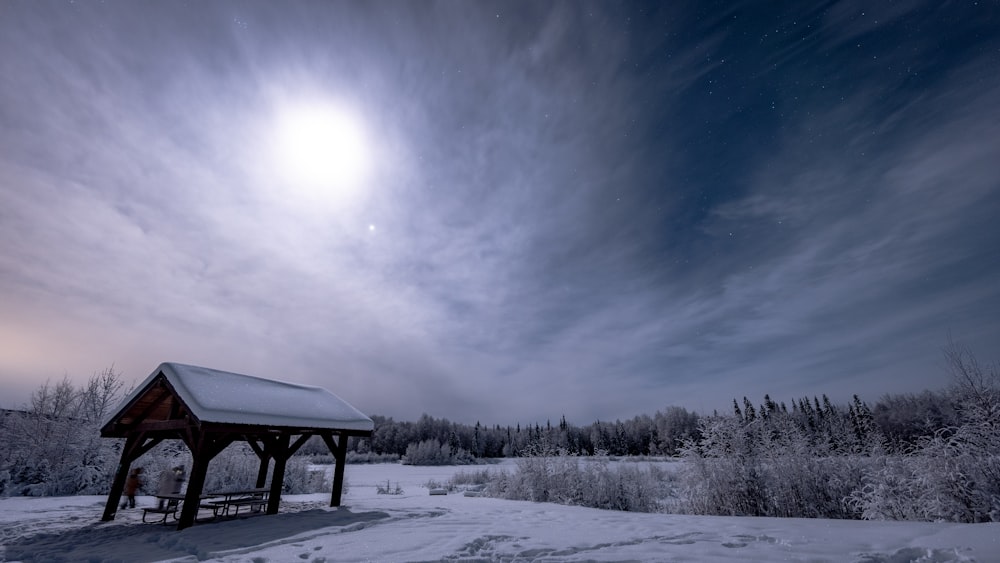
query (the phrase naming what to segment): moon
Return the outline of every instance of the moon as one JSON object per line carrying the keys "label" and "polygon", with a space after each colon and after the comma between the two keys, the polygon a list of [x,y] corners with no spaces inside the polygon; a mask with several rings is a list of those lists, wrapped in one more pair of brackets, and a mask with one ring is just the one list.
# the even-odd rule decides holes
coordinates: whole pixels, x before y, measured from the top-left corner
{"label": "moon", "polygon": [[276,139],[276,150],[282,174],[299,189],[318,195],[354,189],[363,182],[370,170],[371,152],[363,121],[357,113],[333,103],[318,103],[314,102],[288,106],[279,112]]}

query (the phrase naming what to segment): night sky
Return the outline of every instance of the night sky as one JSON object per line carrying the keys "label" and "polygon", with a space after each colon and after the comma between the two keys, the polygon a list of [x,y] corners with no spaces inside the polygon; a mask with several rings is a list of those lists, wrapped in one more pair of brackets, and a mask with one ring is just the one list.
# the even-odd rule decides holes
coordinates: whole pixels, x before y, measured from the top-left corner
{"label": "night sky", "polygon": [[941,348],[951,340],[971,347],[983,361],[1000,359],[1000,5],[996,2],[345,2],[9,2],[0,5],[0,407],[19,407],[45,379],[82,381],[111,364],[137,382],[165,360],[324,386],[366,412],[412,421],[421,414],[486,424],[566,418],[578,424],[629,417],[676,405],[703,412],[728,409],[734,397],[787,399],[826,393],[836,402],[947,386]]}

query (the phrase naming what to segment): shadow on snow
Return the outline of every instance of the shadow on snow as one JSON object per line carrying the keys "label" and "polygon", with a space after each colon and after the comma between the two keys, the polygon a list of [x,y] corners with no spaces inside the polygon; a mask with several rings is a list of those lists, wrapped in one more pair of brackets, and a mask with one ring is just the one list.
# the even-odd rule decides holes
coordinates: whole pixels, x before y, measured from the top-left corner
{"label": "shadow on snow", "polygon": [[267,544],[271,542],[286,543],[287,539],[312,531],[330,527],[350,527],[350,531],[366,527],[372,523],[389,517],[387,513],[377,511],[354,513],[343,506],[336,510],[315,509],[301,512],[262,516],[200,524],[181,531],[161,524],[133,524],[97,523],[82,528],[51,533],[42,533],[20,539],[6,545],[5,559],[25,561],[126,561],[145,562],[190,556],[203,559],[218,553]]}

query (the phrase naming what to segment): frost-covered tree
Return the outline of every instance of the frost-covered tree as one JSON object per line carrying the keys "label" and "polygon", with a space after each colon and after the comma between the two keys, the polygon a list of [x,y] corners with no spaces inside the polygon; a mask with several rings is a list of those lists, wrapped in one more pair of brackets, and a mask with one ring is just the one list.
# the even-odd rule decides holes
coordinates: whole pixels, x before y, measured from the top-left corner
{"label": "frost-covered tree", "polygon": [[414,465],[460,465],[473,463],[473,456],[467,451],[460,448],[454,449],[447,443],[443,444],[436,440],[425,440],[407,447],[406,454],[402,460],[403,464]]}
{"label": "frost-covered tree", "polygon": [[43,496],[73,494],[97,494],[106,491],[120,452],[120,443],[101,439],[99,433],[100,425],[120,399],[124,386],[122,375],[112,366],[99,373],[95,373],[82,388],[77,389],[67,376],[54,385],[48,381],[35,390],[24,410],[7,412],[0,427],[0,472],[7,476],[0,491],[4,494]]}
{"label": "frost-covered tree", "polygon": [[917,439],[913,448],[903,454],[873,456],[873,463],[866,474],[864,485],[852,494],[850,500],[864,518],[967,522],[1000,521],[1000,371],[995,364],[987,366],[980,363],[968,348],[950,344],[944,352],[954,382],[948,393],[956,409],[958,419],[956,424],[938,429],[931,434]]}
{"label": "frost-covered tree", "polygon": [[[826,437],[826,422],[837,419],[828,412],[823,425],[803,423],[799,412],[788,413],[767,397],[760,411],[748,416],[715,416],[701,418],[700,438],[686,443],[683,452],[685,463],[680,474],[683,493],[681,505],[685,511],[700,514],[755,516],[846,518],[854,516],[854,509],[844,500],[861,481],[863,460],[834,448]],[[744,400],[744,414],[754,408],[749,400]]]}
{"label": "frost-covered tree", "polygon": [[[654,417],[656,436],[656,447],[651,449],[650,453],[662,455],[678,455],[684,442],[697,437],[699,415],[680,406],[669,406],[662,412],[657,412]],[[738,407],[734,401],[734,406]]]}

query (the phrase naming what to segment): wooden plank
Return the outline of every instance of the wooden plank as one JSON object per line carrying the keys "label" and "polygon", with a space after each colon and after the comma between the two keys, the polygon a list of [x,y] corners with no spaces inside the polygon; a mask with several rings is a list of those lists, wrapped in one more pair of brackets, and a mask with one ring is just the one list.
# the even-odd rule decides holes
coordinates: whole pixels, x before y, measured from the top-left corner
{"label": "wooden plank", "polygon": [[179,420],[148,421],[138,424],[132,429],[132,432],[143,433],[154,433],[168,431],[172,431],[188,429],[195,425],[195,421],[188,419],[177,419]]}

